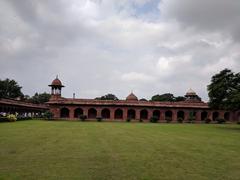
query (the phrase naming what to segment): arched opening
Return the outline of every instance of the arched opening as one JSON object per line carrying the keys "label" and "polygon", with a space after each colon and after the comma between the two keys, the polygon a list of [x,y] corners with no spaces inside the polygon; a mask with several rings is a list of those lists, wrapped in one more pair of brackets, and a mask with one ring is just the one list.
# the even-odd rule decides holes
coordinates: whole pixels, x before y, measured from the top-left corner
{"label": "arched opening", "polygon": [[93,108],[92,108],[88,110],[88,118],[91,119],[96,119],[97,114],[97,110]]}
{"label": "arched opening", "polygon": [[157,118],[159,121],[160,117],[160,111],[158,110],[154,110],[153,113],[153,117]]}
{"label": "arched opening", "polygon": [[74,118],[79,118],[82,114],[83,116],[83,110],[80,108],[76,108],[74,111]]}
{"label": "arched opening", "polygon": [[144,120],[148,119],[148,112],[145,108],[144,110],[141,110],[140,113],[140,119],[144,119]]}
{"label": "arched opening", "polygon": [[194,111],[189,111],[189,121],[195,121],[196,119],[196,112]]}
{"label": "arched opening", "polygon": [[68,118],[69,116],[69,109],[67,108],[62,108],[60,112],[60,117],[63,118]]}
{"label": "arched opening", "polygon": [[165,112],[165,120],[170,121],[172,121],[172,111],[169,110]]}
{"label": "arched opening", "polygon": [[114,118],[115,119],[123,119],[123,110],[121,109],[117,109],[116,111],[115,109]]}
{"label": "arched opening", "polygon": [[202,112],[201,113],[201,121],[202,121],[206,120],[208,116],[208,112],[204,111]]}
{"label": "arched opening", "polygon": [[135,119],[136,115],[136,114],[135,110],[131,109],[129,109],[127,113],[127,118],[130,119]]}
{"label": "arched opening", "polygon": [[177,119],[181,119],[184,120],[185,116],[184,111],[178,111],[177,114]]}
{"label": "arched opening", "polygon": [[217,112],[213,112],[212,119],[214,121],[218,120],[216,119],[219,118],[219,113]]}
{"label": "arched opening", "polygon": [[231,120],[230,119],[230,112],[225,112],[224,115],[224,119],[227,121]]}
{"label": "arched opening", "polygon": [[103,119],[109,119],[110,117],[110,110],[106,108],[102,110],[101,115]]}

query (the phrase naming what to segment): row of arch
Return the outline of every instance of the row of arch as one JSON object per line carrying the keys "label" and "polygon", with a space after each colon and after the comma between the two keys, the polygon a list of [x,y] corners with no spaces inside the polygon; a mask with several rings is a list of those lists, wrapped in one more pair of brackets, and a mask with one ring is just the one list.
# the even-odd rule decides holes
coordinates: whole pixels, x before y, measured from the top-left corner
{"label": "row of arch", "polygon": [[[161,110],[153,110],[151,116],[147,109],[143,109],[141,110],[140,111],[140,119],[146,120],[151,118],[153,116],[159,120],[160,120],[160,116],[162,112],[159,111]],[[185,114],[188,113],[183,111],[184,110],[180,110],[178,111],[177,112],[177,119],[181,118],[181,119],[185,120],[186,116],[196,119],[196,111],[190,111],[189,114]],[[94,108],[89,108],[87,112],[87,118],[90,119],[96,119],[97,117],[97,110]],[[121,108],[117,108],[119,109],[114,110],[114,119],[122,119],[124,118],[123,114],[123,110]],[[63,118],[69,118],[70,112],[71,111],[67,108],[65,107],[60,110],[60,117]],[[101,117],[104,119],[110,119],[110,109],[106,108],[105,108],[101,110]],[[128,109],[127,112],[127,118],[132,119],[136,119],[136,110],[134,109]],[[84,112],[82,108],[76,108],[74,111],[74,118],[79,118],[82,114],[83,116]],[[168,110],[164,112],[164,114],[165,119],[173,120],[173,111],[169,110]],[[209,115],[207,111],[203,111],[202,113],[201,111],[200,119],[203,120],[208,119]],[[212,115],[211,119],[214,121],[218,118],[220,117],[220,113],[216,111],[212,113]],[[224,119],[226,120],[230,120],[230,112],[225,112],[224,115]]]}

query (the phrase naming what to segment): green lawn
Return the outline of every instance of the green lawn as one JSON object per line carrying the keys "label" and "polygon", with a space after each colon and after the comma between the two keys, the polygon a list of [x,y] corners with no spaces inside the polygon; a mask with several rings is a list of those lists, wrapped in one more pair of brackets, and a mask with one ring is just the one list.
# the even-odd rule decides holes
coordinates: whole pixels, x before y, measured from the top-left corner
{"label": "green lawn", "polygon": [[218,179],[240,179],[240,125],[186,124],[159,124],[145,123],[91,122],[43,121],[33,120],[11,123],[0,123],[0,179],[105,179],[167,179],[171,180],[178,179],[188,180],[207,179],[211,180]]}

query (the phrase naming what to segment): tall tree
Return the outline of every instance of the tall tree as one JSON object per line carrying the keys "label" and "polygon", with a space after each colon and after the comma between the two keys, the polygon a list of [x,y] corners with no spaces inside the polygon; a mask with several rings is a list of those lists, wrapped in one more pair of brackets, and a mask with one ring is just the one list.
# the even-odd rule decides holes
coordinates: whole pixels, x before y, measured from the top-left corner
{"label": "tall tree", "polygon": [[7,78],[8,79],[2,80],[0,78],[0,98],[16,98],[20,97],[21,98],[23,97],[23,93],[21,92],[21,88],[15,80],[11,80]]}
{"label": "tall tree", "polygon": [[34,93],[36,94],[27,100],[28,101],[32,103],[39,104],[43,103],[48,102],[51,96],[51,95],[45,92],[43,93]]}
{"label": "tall tree", "polygon": [[97,100],[118,100],[118,98],[113,94],[107,94],[105,95],[100,97],[94,98]]}
{"label": "tall tree", "polygon": [[151,101],[175,101],[175,98],[173,94],[169,93],[164,93],[166,94],[159,95],[159,94],[152,96]]}
{"label": "tall tree", "polygon": [[240,108],[240,74],[234,74],[231,70],[227,69],[224,69],[212,77],[211,82],[208,86],[208,93],[210,101],[209,102],[210,107],[220,109],[236,109]]}
{"label": "tall tree", "polygon": [[[185,101],[186,99],[186,97],[182,96],[178,96],[176,97],[175,98],[176,103],[177,102],[181,101]],[[200,97],[200,99],[201,99],[201,98]]]}

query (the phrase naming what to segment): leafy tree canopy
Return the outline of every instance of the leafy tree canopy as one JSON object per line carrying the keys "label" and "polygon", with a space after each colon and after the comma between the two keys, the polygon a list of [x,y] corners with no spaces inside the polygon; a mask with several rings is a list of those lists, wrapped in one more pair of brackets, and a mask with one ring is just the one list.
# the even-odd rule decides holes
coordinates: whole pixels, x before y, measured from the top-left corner
{"label": "leafy tree canopy", "polygon": [[168,102],[166,101],[174,102],[185,101],[186,98],[182,96],[177,96],[176,98],[173,94],[169,93],[164,93],[166,94],[159,95],[159,94],[152,96],[151,101],[159,101]]}
{"label": "leafy tree canopy", "polygon": [[240,108],[240,73],[234,73],[230,70],[228,69],[224,69],[212,77],[211,82],[208,86],[208,90],[209,100],[210,98],[209,104],[211,108],[220,109],[234,110]]}
{"label": "leafy tree canopy", "polygon": [[97,100],[118,100],[118,98],[113,94],[108,94],[100,97],[94,98]]}
{"label": "leafy tree canopy", "polygon": [[23,97],[23,93],[21,92],[21,88],[15,80],[11,80],[9,79],[1,80],[0,78],[0,98],[20,98],[18,97],[22,98]]}
{"label": "leafy tree canopy", "polygon": [[37,104],[41,104],[49,101],[49,100],[51,96],[51,95],[45,92],[43,93],[35,93],[35,95],[31,97],[27,96],[24,97],[27,97],[26,101]]}
{"label": "leafy tree canopy", "polygon": [[151,101],[174,101],[174,95],[170,93],[164,93],[166,94],[159,95],[159,94],[152,96]]}
{"label": "leafy tree canopy", "polygon": [[[175,97],[175,99],[176,102],[182,101],[185,101],[187,99],[183,96],[179,96]],[[201,101],[201,98],[200,99]]]}

